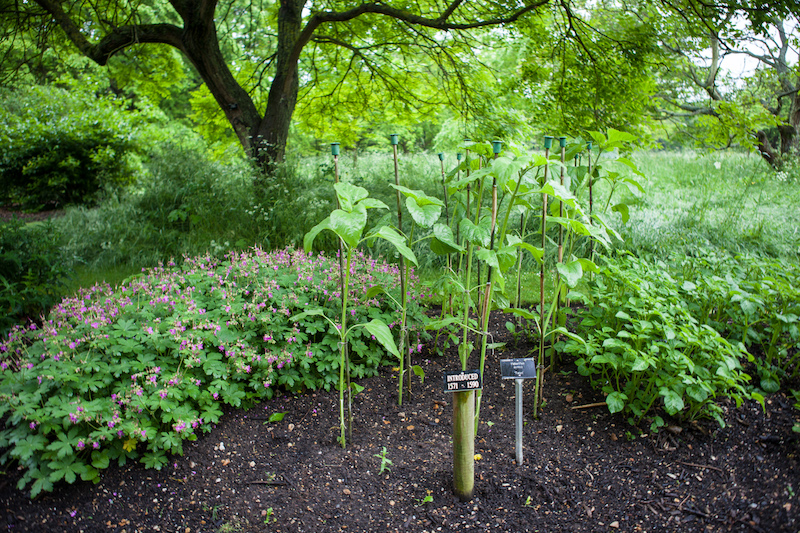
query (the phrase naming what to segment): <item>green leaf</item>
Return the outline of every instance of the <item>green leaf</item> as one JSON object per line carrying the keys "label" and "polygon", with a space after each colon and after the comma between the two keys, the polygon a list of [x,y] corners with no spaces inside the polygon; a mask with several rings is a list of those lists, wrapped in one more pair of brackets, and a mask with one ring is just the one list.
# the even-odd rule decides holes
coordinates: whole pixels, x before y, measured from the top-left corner
{"label": "green leaf", "polygon": [[406,206],[414,221],[419,225],[425,227],[431,227],[439,218],[441,213],[442,207],[432,203],[420,205],[414,198],[408,197],[406,200]]}
{"label": "green leaf", "polygon": [[321,222],[315,226],[305,234],[303,241],[304,249],[306,253],[310,252],[312,249],[313,242],[318,234],[325,229],[332,229],[330,225],[330,217],[327,217]]}
{"label": "green leaf", "polygon": [[625,394],[617,391],[613,391],[606,398],[606,403],[611,414],[619,412],[623,410],[625,405],[625,401],[629,398]]}
{"label": "green leaf", "polygon": [[488,225],[482,224],[476,226],[469,218],[464,218],[459,223],[459,228],[461,233],[467,241],[475,245],[489,248],[488,247],[490,242],[490,220]]}
{"label": "green leaf", "polygon": [[482,248],[475,252],[475,257],[484,262],[491,267],[499,270],[500,267],[496,251],[486,248]]}
{"label": "green leaf", "polygon": [[379,341],[383,345],[386,350],[399,359],[400,355],[390,330],[384,322],[378,319],[374,319],[364,325],[365,329]]}
{"label": "green leaf", "polygon": [[395,230],[388,226],[382,226],[376,234],[376,235],[390,242],[401,255],[413,263],[413,264],[418,266],[417,258],[411,249],[406,244],[406,239]]}
{"label": "green leaf", "polygon": [[350,386],[354,396],[358,394],[363,391],[365,387],[357,383],[351,381]]}
{"label": "green leaf", "polygon": [[612,206],[612,211],[620,213],[623,223],[627,223],[629,219],[629,210],[627,204],[622,203]]}
{"label": "green leaf", "polygon": [[570,288],[574,288],[580,280],[582,278],[583,272],[582,266],[580,261],[575,260],[567,263],[557,263],[556,268],[567,284]]}
{"label": "green leaf", "polygon": [[347,212],[351,212],[358,201],[366,198],[369,196],[369,192],[365,188],[344,182],[339,182],[334,184],[334,186],[341,209]]}
{"label": "green leaf", "polygon": [[660,388],[660,395],[664,398],[665,409],[669,415],[674,415],[684,409],[684,402],[680,394],[673,390],[665,387]]}
{"label": "green leaf", "polygon": [[430,244],[430,247],[433,252],[438,255],[444,255],[457,252],[462,252],[464,249],[456,242],[451,228],[445,224],[433,224],[433,237]]}
{"label": "green leaf", "polygon": [[285,416],[288,412],[277,412],[270,415],[270,416],[268,420],[270,423],[282,421]]}
{"label": "green leaf", "polygon": [[417,365],[413,365],[411,368],[415,375],[417,375],[420,379],[420,384],[424,384],[425,373],[421,366]]}
{"label": "green leaf", "polygon": [[356,205],[352,211],[345,211],[341,209],[337,209],[332,212],[330,216],[330,229],[336,233],[345,243],[351,249],[355,249],[358,245],[367,222],[366,208]]}

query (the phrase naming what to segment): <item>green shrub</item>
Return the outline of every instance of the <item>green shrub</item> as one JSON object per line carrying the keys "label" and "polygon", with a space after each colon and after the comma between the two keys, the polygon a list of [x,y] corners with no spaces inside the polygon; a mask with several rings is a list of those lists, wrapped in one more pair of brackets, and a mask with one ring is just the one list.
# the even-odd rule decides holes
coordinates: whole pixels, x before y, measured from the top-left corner
{"label": "green shrub", "polygon": [[776,392],[783,380],[797,378],[800,374],[800,281],[798,265],[786,260],[759,257],[751,254],[732,256],[715,252],[698,251],[692,256],[675,256],[671,258],[672,269],[678,279],[681,296],[689,303],[692,314],[701,322],[713,327],[732,342],[742,342],[753,355],[759,378],[759,387],[766,392]]}
{"label": "green shrub", "polygon": [[[116,289],[106,285],[85,290],[55,306],[44,326],[16,327],[0,346],[0,417],[6,428],[0,432],[0,463],[17,462],[24,472],[19,489],[31,484],[31,495],[52,490],[55,481],[99,480],[99,471],[114,463],[138,460],[152,468],[160,468],[168,462],[168,454],[181,453],[183,439],[195,440],[197,429],[208,433],[223,414],[222,404],[238,407],[272,396],[275,390],[329,389],[338,382],[339,334],[321,316],[308,316],[297,324],[289,318],[306,310],[325,308],[334,317],[338,306],[338,261],[288,250],[267,253],[257,249],[233,254],[222,260],[204,256],[187,259],[182,265],[151,269]],[[358,254],[353,267],[352,322],[359,322],[379,318],[391,325],[399,320],[399,312],[387,298],[364,298],[364,288],[377,283],[393,288],[397,275],[396,267]],[[360,329],[351,340],[351,376],[358,377],[374,375],[381,364],[391,362],[378,342]],[[418,326],[425,317],[415,304],[409,322]],[[412,292],[413,303],[421,294]]]}
{"label": "green shrub", "polygon": [[55,225],[51,222],[25,224],[17,218],[0,224],[0,333],[4,335],[14,324],[29,320],[36,320],[62,297],[67,276],[67,270],[58,246],[59,236]]}
{"label": "green shrub", "polygon": [[590,378],[592,385],[604,392],[609,411],[627,414],[631,423],[636,423],[648,416],[654,416],[654,427],[663,426],[663,418],[652,414],[653,409],[663,409],[668,415],[691,420],[701,417],[712,417],[724,426],[721,409],[714,401],[721,397],[731,397],[738,403],[747,395],[745,387],[750,378],[742,370],[741,364],[750,357],[741,343],[729,343],[716,330],[690,313],[691,300],[681,290],[681,282],[670,276],[668,265],[662,262],[653,264],[627,254],[617,258],[605,258],[605,265],[601,272],[587,287],[587,307],[577,311],[579,322],[576,333],[585,339],[585,343],[569,340],[561,344],[561,349],[577,356],[576,364],[580,373]]}
{"label": "green shrub", "polygon": [[114,101],[97,98],[93,94],[36,86],[22,91],[0,90],[0,98],[4,103],[0,111],[0,201],[33,210],[56,206],[95,203],[103,189],[124,186],[134,181],[137,176],[139,143],[135,132],[136,114],[123,112]]}

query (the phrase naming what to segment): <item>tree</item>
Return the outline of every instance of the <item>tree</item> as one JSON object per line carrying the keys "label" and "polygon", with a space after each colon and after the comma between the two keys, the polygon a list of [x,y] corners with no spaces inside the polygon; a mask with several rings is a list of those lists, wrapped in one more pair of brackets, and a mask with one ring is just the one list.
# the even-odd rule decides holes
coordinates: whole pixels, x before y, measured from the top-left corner
{"label": "tree", "polygon": [[[665,47],[674,57],[662,74],[663,83],[659,96],[662,102],[661,117],[678,121],[691,127],[684,130],[702,143],[722,148],[736,144],[757,150],[768,164],[779,169],[787,160],[800,154],[800,73],[797,66],[798,40],[795,30],[798,24],[797,14],[776,4],[773,17],[738,3],[730,8],[716,11],[713,16],[700,17],[698,13],[684,13],[683,20],[686,24],[682,32],[672,31],[672,37],[664,41]],[[736,57],[747,58],[756,64],[752,74],[744,78],[735,79],[723,69],[723,60]]]}
{"label": "tree", "polygon": [[[402,48],[409,45],[418,49],[426,47],[445,57],[448,51],[436,43],[439,38],[468,43],[470,30],[511,23],[552,0],[535,0],[522,3],[500,0],[478,3],[453,0],[447,4],[423,0],[398,3],[360,3],[351,7],[337,1],[281,0],[276,3],[266,0],[257,6],[230,0],[184,0],[124,2],[120,0],[65,2],[58,0],[35,0],[31,2],[14,2],[6,0],[0,10],[4,26],[34,34],[45,29],[52,37],[54,24],[80,53],[100,65],[107,65],[114,56],[143,44],[159,44],[174,47],[190,62],[222,111],[246,153],[263,164],[283,159],[291,120],[297,104],[302,77],[314,76],[313,58],[305,58],[310,65],[301,73],[301,60],[308,45],[333,47],[349,51],[351,58],[365,58],[367,49],[396,49],[396,53],[406,53]],[[249,50],[250,60],[262,65],[256,85],[268,87],[263,112],[259,110],[253,97],[238,78],[239,68],[232,67],[231,54],[223,48],[226,29],[237,39],[248,25],[245,21],[254,20],[272,25],[269,30],[260,25],[261,39],[271,41],[267,53]],[[396,84],[407,95],[408,88]],[[356,36],[361,44],[352,44]]]}

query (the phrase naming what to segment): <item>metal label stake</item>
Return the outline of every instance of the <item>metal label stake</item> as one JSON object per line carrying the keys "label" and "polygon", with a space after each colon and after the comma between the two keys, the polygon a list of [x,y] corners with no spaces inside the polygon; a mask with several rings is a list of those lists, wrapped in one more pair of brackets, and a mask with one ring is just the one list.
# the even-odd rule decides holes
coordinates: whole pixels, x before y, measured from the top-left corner
{"label": "metal label stake", "polygon": [[536,377],[536,362],[534,358],[517,358],[513,359],[500,359],[502,379],[515,379],[516,409],[515,408],[516,427],[516,457],[517,465],[521,465],[523,461],[522,446],[523,406],[523,383],[525,379],[531,379]]}

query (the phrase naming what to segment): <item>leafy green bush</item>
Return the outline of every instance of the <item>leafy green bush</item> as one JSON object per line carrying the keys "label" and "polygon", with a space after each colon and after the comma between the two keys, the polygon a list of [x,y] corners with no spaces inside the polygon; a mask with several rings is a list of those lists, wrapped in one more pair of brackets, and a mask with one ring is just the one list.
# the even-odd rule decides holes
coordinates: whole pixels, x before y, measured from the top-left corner
{"label": "leafy green bush", "polygon": [[683,298],[689,303],[691,312],[698,320],[713,327],[732,342],[742,342],[754,356],[761,390],[776,393],[782,380],[800,377],[800,293],[798,265],[785,260],[765,258],[752,255],[731,255],[702,251],[692,256],[672,257],[673,270],[679,279],[679,289]]}
{"label": "leafy green bush", "polygon": [[134,181],[138,171],[137,153],[139,146],[135,132],[135,115],[123,112],[113,101],[98,98],[89,93],[67,91],[55,88],[36,86],[25,91],[1,90],[0,97],[4,103],[0,111],[0,201],[19,205],[27,209],[40,209],[44,207],[94,203],[104,188],[124,186]]}
{"label": "leafy green bush", "polygon": [[[333,316],[338,306],[338,261],[288,250],[266,253],[257,248],[219,260],[207,255],[186,260],[181,267],[153,268],[116,289],[98,285],[56,305],[44,326],[16,327],[0,346],[0,419],[4,419],[6,429],[0,431],[1,462],[17,461],[25,471],[18,488],[31,484],[31,495],[52,490],[55,481],[99,480],[99,472],[113,461],[141,460],[147,467],[162,468],[169,453],[181,453],[183,440],[194,440],[198,429],[208,432],[223,413],[221,404],[239,406],[273,396],[276,387],[296,391],[308,388],[330,388],[337,382],[339,335],[322,317],[312,315],[295,324],[289,317],[311,309],[328,308]],[[397,268],[359,253],[352,267],[351,322],[379,318],[391,325],[399,319],[399,312],[386,298],[365,299],[363,289],[375,284],[393,287]],[[378,342],[359,329],[351,341],[351,375],[358,377],[374,375],[387,356]],[[419,324],[424,316],[415,306],[411,323]]]}
{"label": "leafy green bush", "polygon": [[[627,254],[616,258],[605,258],[605,265],[601,272],[588,286],[587,308],[576,311],[580,322],[576,332],[585,339],[585,343],[570,339],[560,344],[563,351],[578,355],[576,363],[580,373],[590,378],[592,384],[607,395],[606,402],[610,411],[627,414],[631,423],[638,423],[655,408],[663,408],[668,415],[691,420],[701,417],[712,417],[724,426],[721,408],[714,402],[717,397],[731,397],[739,404],[747,395],[744,385],[751,379],[742,371],[741,363],[749,357],[742,343],[731,344],[710,326],[695,318],[689,310],[691,302],[681,290],[681,283],[670,276],[668,266],[662,262],[652,264]],[[656,414],[654,427],[663,426],[663,419]]]}
{"label": "leafy green bush", "polygon": [[15,324],[26,320],[36,320],[61,298],[64,292],[64,283],[67,277],[67,270],[58,246],[59,235],[54,224],[50,222],[26,224],[15,218],[8,222],[0,222],[0,285],[0,334],[4,334]]}

